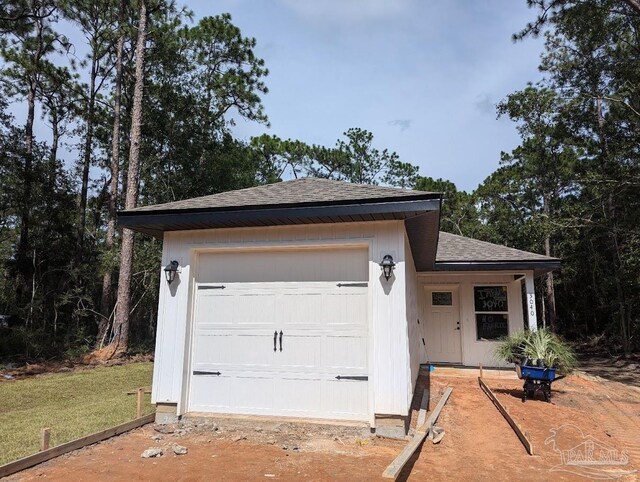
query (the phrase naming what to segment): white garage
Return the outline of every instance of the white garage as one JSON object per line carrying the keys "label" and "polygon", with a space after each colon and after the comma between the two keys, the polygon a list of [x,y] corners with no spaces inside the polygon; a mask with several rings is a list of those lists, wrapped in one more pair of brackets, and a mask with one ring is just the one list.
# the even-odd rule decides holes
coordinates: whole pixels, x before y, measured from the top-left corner
{"label": "white garage", "polygon": [[[226,414],[365,422],[377,430],[405,434],[420,363],[497,366],[493,351],[497,338],[526,327],[536,329],[533,277],[559,267],[559,260],[438,231],[441,194],[317,179],[300,179],[119,212],[119,225],[163,239],[163,248],[160,286],[152,397],[159,423],[194,414]],[[527,317],[523,313],[523,281],[527,292]]]}
{"label": "white garage", "polygon": [[334,248],[330,249],[279,250],[203,253],[198,258],[188,412],[237,413],[356,420],[368,420],[368,254],[366,248]]}

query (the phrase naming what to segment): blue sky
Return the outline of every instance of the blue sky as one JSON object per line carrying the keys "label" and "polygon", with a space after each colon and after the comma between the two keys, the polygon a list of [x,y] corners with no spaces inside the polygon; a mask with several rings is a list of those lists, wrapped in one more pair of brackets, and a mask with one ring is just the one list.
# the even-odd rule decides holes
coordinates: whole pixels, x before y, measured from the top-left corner
{"label": "blue sky", "polygon": [[[187,3],[195,15],[195,21],[204,16],[228,12],[244,35],[257,38],[256,54],[264,59],[271,74],[265,79],[270,91],[263,99],[271,128],[238,119],[234,132],[237,137],[247,140],[264,132],[311,143],[332,146],[344,131],[352,127],[365,128],[373,133],[375,147],[398,152],[401,160],[419,165],[421,175],[451,179],[460,189],[472,190],[499,166],[500,151],[513,149],[519,142],[514,123],[506,119],[496,120],[495,104],[512,92],[542,78],[537,68],[543,45],[541,40],[511,41],[511,35],[522,28],[535,14],[522,0],[192,0]],[[62,32],[73,38],[78,56],[87,51],[77,33],[62,25]],[[24,101],[11,106],[17,121],[21,123],[25,115]],[[41,139],[50,139],[50,131],[40,120],[35,133]],[[69,166],[78,153],[62,153]],[[98,170],[92,168],[92,178],[100,177]]]}
{"label": "blue sky", "polygon": [[541,77],[537,69],[542,41],[530,40],[513,44],[511,35],[522,28],[536,13],[527,8],[524,0],[262,0],[197,0],[188,3],[197,18],[228,11],[245,36],[255,37],[258,42],[256,53],[265,60],[270,73],[266,81],[270,91],[263,99],[271,124],[271,129],[239,120],[235,130],[236,136],[246,139],[264,132],[324,145],[333,145],[349,127],[360,127],[374,132],[375,146],[396,151],[403,160],[420,166],[421,175],[451,179],[462,189],[472,190],[498,166],[501,151],[511,149],[519,143],[514,124],[507,119],[496,120],[495,104],[508,94]]}

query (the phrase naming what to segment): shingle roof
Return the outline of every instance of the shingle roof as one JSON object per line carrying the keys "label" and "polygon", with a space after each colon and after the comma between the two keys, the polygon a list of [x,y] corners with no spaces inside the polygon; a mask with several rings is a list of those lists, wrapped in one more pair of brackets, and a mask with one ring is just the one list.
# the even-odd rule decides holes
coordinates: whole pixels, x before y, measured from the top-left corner
{"label": "shingle roof", "polygon": [[482,241],[445,232],[440,232],[436,257],[436,263],[447,262],[447,263],[458,262],[506,262],[529,261],[559,261],[558,259],[505,246]]}
{"label": "shingle roof", "polygon": [[125,212],[173,211],[188,210],[219,209],[296,205],[321,204],[374,200],[406,198],[406,200],[429,197],[438,197],[440,193],[434,193],[371,185],[364,185],[318,178],[304,178],[232,191],[224,192],[211,195],[167,203],[136,208]]}

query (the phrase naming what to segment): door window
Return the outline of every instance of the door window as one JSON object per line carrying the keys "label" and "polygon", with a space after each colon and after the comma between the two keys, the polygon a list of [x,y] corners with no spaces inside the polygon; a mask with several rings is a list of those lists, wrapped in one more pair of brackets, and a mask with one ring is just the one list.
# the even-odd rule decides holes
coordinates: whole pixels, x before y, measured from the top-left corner
{"label": "door window", "polygon": [[452,306],[452,292],[448,291],[433,291],[432,294],[432,306]]}

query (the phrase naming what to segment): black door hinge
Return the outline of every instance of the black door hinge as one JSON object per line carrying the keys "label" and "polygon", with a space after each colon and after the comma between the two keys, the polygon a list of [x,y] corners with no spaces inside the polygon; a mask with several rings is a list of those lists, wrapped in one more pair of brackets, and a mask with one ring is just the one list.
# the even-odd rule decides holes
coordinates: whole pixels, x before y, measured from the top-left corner
{"label": "black door hinge", "polygon": [[335,377],[335,378],[339,380],[351,380],[366,381],[368,380],[368,376],[343,376],[339,375]]}
{"label": "black door hinge", "polygon": [[221,372],[199,371],[195,370],[197,371],[193,371],[193,375],[213,375],[217,376],[221,375]]}

